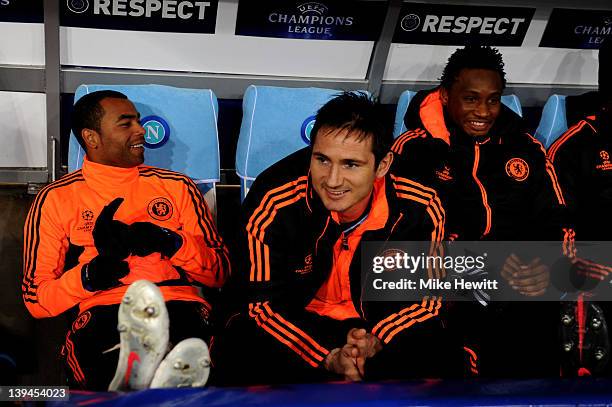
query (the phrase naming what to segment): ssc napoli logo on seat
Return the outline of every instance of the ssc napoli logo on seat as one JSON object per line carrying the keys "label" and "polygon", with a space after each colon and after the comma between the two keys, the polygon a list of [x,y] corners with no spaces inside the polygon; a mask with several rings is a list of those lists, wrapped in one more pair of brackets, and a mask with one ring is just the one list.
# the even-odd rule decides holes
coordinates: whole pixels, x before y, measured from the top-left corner
{"label": "ssc napoli logo on seat", "polygon": [[304,142],[308,145],[310,145],[310,137],[313,126],[314,128],[315,120],[315,116],[313,115],[305,119],[301,127],[301,136]]}
{"label": "ssc napoli logo on seat", "polygon": [[166,120],[158,116],[152,115],[141,119],[141,124],[145,130],[145,147],[154,149],[162,147],[168,140],[170,136],[170,128]]}

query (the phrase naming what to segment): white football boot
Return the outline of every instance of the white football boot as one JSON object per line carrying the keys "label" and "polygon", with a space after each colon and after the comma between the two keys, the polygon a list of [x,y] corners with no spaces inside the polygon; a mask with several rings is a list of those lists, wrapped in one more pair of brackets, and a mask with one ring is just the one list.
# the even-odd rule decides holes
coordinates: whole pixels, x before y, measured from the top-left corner
{"label": "white football boot", "polygon": [[210,372],[210,360],[208,348],[206,344],[202,339],[196,338],[189,338],[180,342],[171,350],[158,367],[149,388],[203,387],[206,383]]}
{"label": "white football boot", "polygon": [[167,351],[169,336],[169,320],[168,313],[162,293],[156,285],[146,280],[138,280],[130,285],[123,298],[119,308],[117,328],[120,334],[120,352],[118,366],[114,377],[109,386],[109,391],[126,390],[138,390],[148,388],[159,364]]}

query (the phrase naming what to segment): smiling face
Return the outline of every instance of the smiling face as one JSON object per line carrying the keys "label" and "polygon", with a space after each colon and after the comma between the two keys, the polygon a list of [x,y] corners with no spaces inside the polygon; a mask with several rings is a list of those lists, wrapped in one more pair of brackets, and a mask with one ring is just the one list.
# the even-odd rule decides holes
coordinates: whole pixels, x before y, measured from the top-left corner
{"label": "smiling face", "polygon": [[100,122],[100,132],[90,129],[84,129],[82,134],[87,147],[88,158],[93,162],[118,167],[129,168],[142,164],[144,160],[144,138],[145,130],[139,123],[140,116],[132,103],[128,99],[107,98],[100,100],[100,106],[104,109],[104,114]]}
{"label": "smiling face", "polygon": [[449,89],[441,88],[441,99],[450,117],[456,125],[463,129],[465,133],[471,136],[486,136],[499,115],[501,107],[501,97],[503,89],[502,79],[497,71],[482,69],[462,69]]}
{"label": "smiling face", "polygon": [[367,207],[376,180],[386,175],[392,160],[391,153],[387,154],[376,167],[375,162],[375,157],[372,151],[372,136],[359,140],[358,135],[351,134],[350,130],[322,127],[317,134],[311,158],[310,169],[314,189],[328,210],[337,212],[342,223],[346,223],[358,219]]}

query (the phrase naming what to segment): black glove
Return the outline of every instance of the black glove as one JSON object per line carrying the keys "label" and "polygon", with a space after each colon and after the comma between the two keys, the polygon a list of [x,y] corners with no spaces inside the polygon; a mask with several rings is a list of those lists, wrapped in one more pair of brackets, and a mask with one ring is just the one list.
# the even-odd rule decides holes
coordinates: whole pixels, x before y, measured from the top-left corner
{"label": "black glove", "polygon": [[130,254],[128,225],[113,219],[114,215],[124,199],[122,198],[117,198],[103,208],[96,221],[92,234],[94,239],[94,243],[99,254],[104,256],[113,257],[120,259],[125,259]]}
{"label": "black glove", "polygon": [[113,257],[103,256],[100,255],[95,257],[88,263],[83,266],[81,270],[81,279],[83,287],[90,292],[109,289],[118,286],[122,284],[119,280],[127,275],[130,270],[127,262]]}
{"label": "black glove", "polygon": [[152,223],[146,222],[135,222],[129,226],[129,237],[132,254],[143,257],[148,255],[154,252],[158,252],[167,257],[171,257],[176,253],[183,243],[180,235],[170,230],[158,226]]}

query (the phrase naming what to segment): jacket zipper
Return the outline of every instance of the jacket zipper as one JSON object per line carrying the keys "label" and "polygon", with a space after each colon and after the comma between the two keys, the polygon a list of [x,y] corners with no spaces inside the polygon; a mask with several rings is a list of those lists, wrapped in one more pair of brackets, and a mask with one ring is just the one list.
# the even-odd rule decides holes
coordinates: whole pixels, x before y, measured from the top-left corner
{"label": "jacket zipper", "polygon": [[482,238],[489,234],[491,229],[492,217],[492,211],[488,201],[486,190],[477,175],[478,165],[479,165],[480,153],[479,145],[475,143],[475,154],[472,175],[480,190],[483,204],[485,209],[486,215],[486,224],[484,232],[481,236]]}
{"label": "jacket zipper", "polygon": [[348,238],[345,234],[344,231],[341,236],[341,246],[342,250],[349,250]]}

